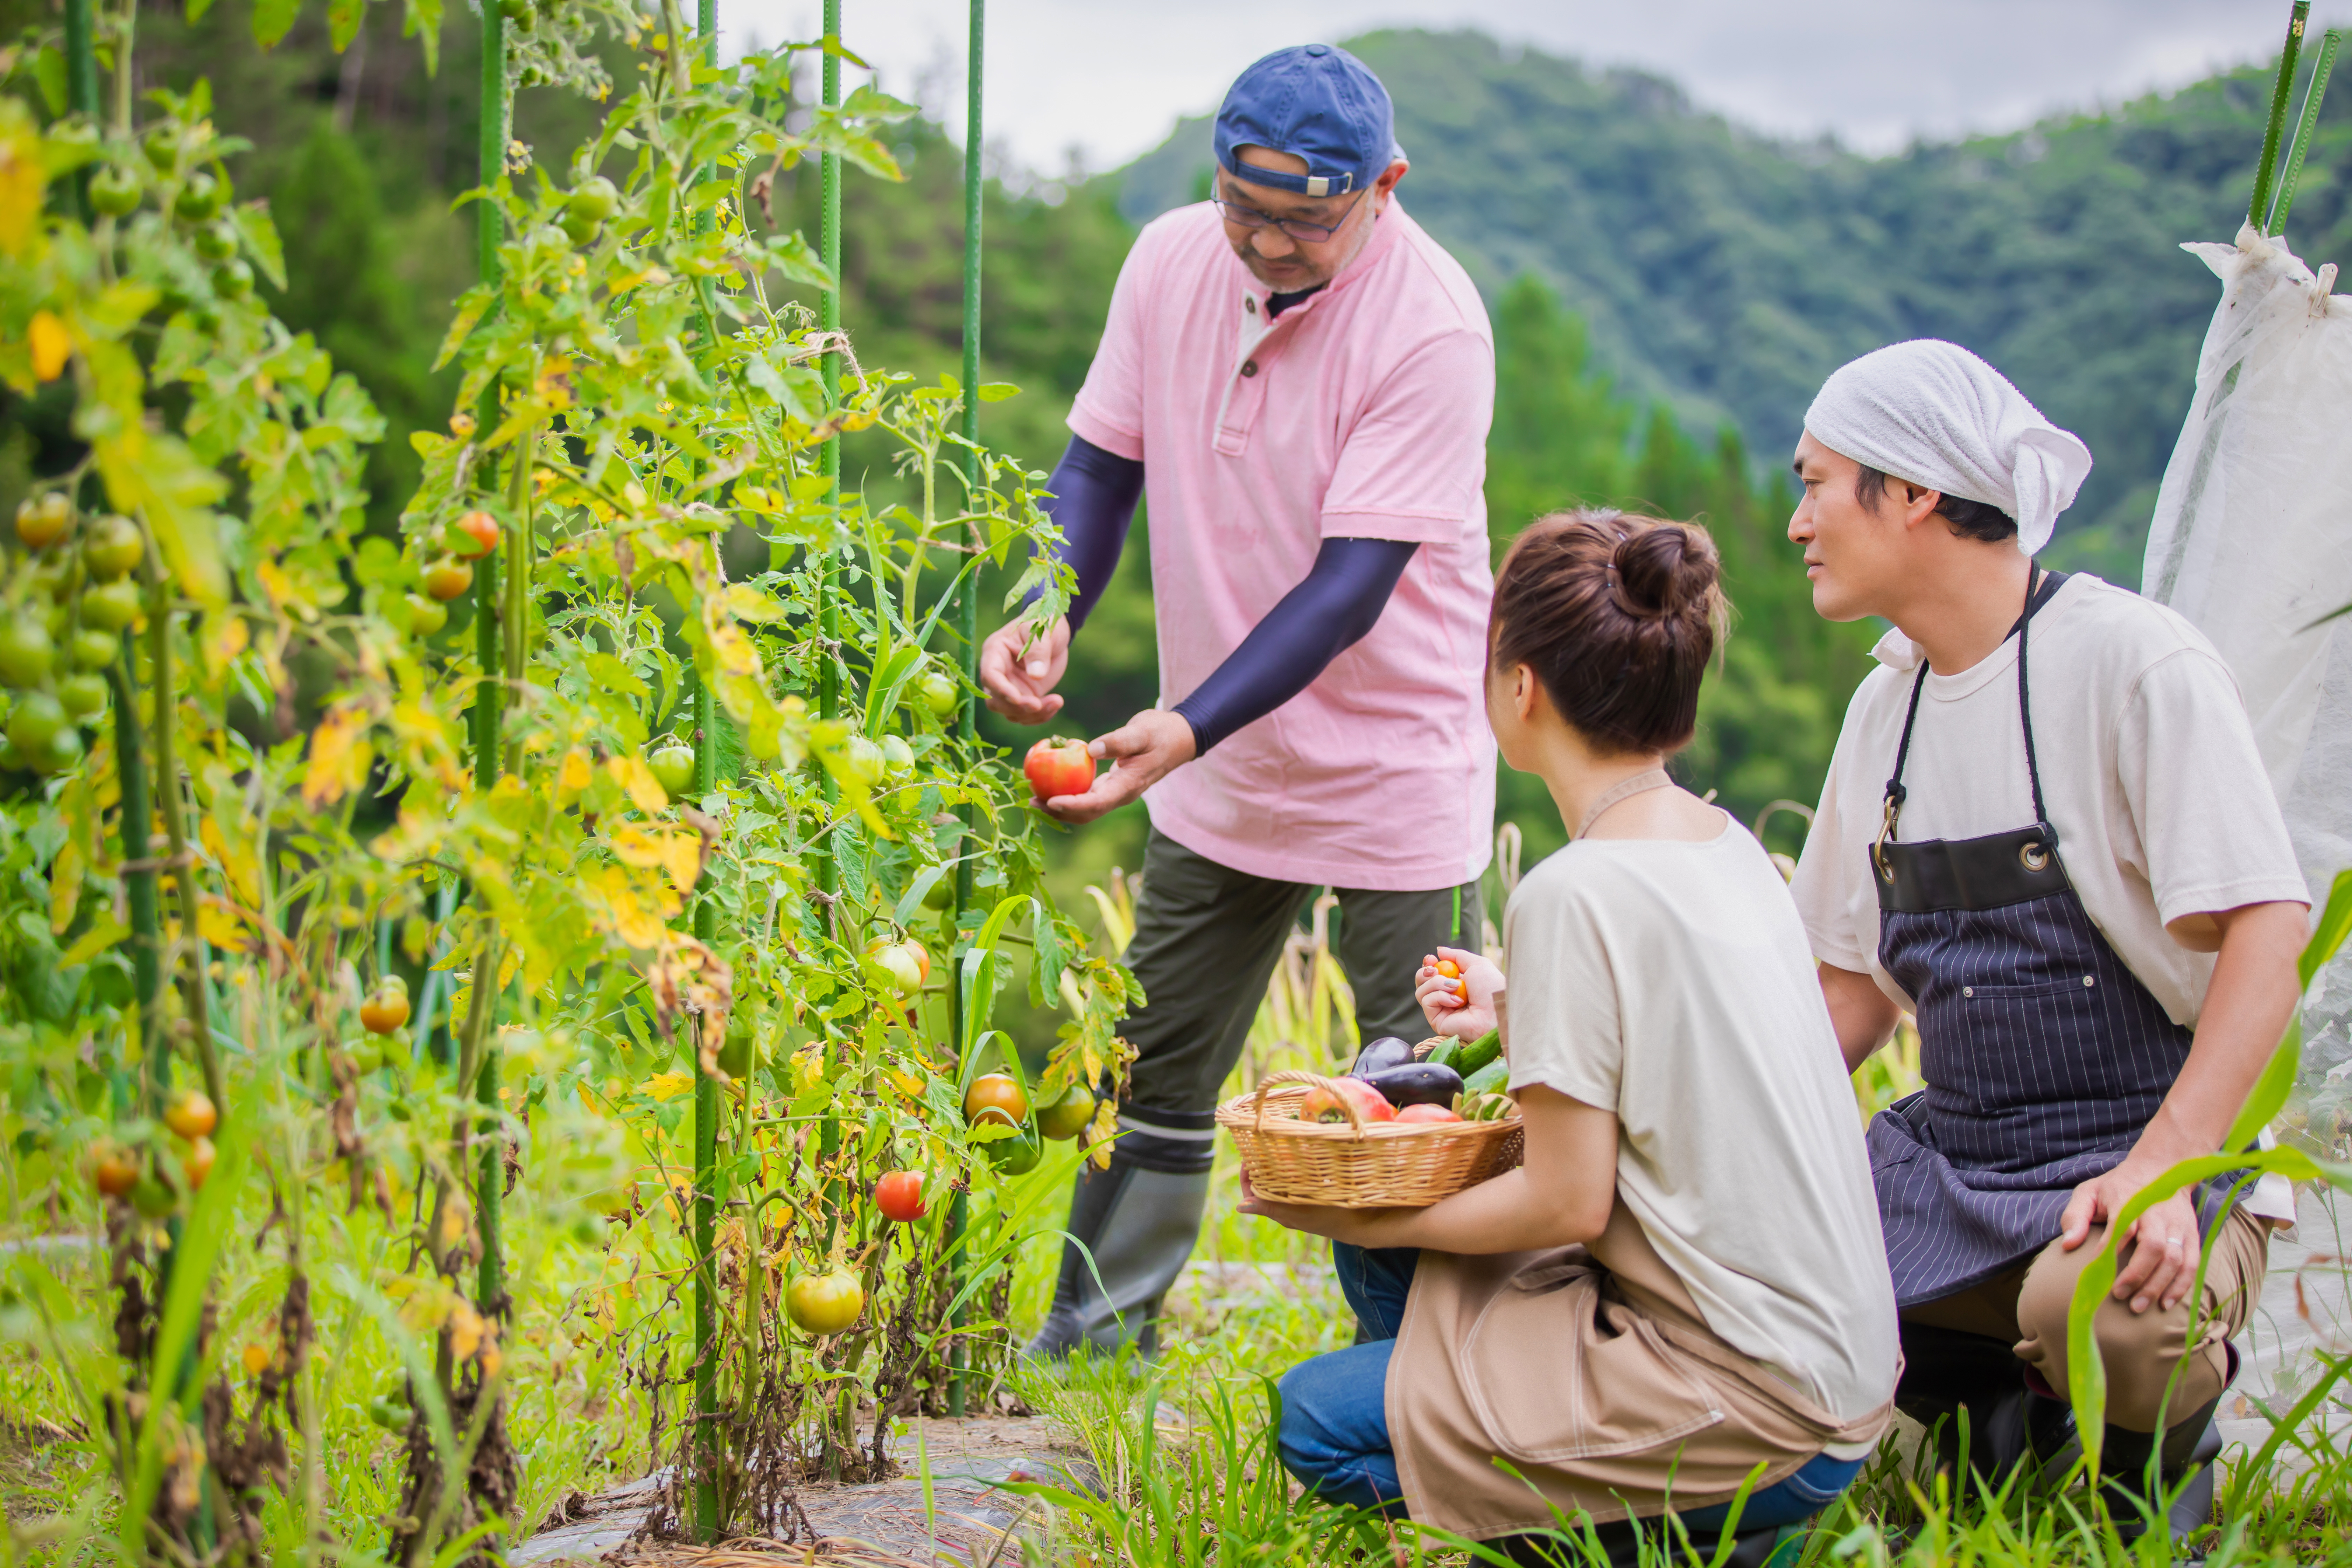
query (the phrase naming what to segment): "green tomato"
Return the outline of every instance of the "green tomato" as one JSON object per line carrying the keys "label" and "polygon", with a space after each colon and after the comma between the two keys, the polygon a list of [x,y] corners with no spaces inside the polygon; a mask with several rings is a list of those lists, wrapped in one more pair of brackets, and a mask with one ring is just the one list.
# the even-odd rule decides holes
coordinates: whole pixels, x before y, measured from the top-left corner
{"label": "green tomato", "polygon": [[84,755],[84,745],[79,730],[68,724],[56,731],[41,752],[30,754],[35,771],[46,774],[53,774],[66,771],[78,763]]}
{"label": "green tomato", "polygon": [[747,1079],[759,1064],[756,1030],[749,1019],[740,1016],[730,1019],[730,1029],[717,1055],[718,1065],[731,1079]]}
{"label": "green tomato", "polygon": [[72,664],[85,670],[103,670],[113,665],[120,652],[120,643],[117,637],[91,627],[85,627],[74,633],[68,646],[68,651]]}
{"label": "green tomato", "polygon": [[579,183],[568,199],[565,208],[567,215],[578,215],[593,225],[607,221],[618,208],[620,195],[612,181],[601,175],[593,175]]}
{"label": "green tomato", "polygon": [[66,712],[77,721],[87,720],[103,711],[109,698],[109,684],[102,675],[93,672],[81,672],[66,677],[58,683],[58,699]]}
{"label": "green tomato", "polygon": [[1034,1129],[1024,1124],[1013,1138],[992,1141],[982,1145],[986,1156],[999,1173],[1010,1176],[1024,1175],[1035,1169],[1043,1155],[1042,1144]]}
{"label": "green tomato", "polygon": [[388,1393],[371,1399],[367,1406],[367,1415],[372,1422],[387,1430],[404,1431],[413,1424],[413,1410],[410,1405]]}
{"label": "green tomato", "polygon": [[922,971],[919,962],[900,943],[887,942],[866,952],[860,961],[863,973],[871,987],[903,996],[911,996],[919,992],[922,982]]}
{"label": "green tomato", "polygon": [[501,16],[509,21],[518,20],[530,11],[529,0],[499,0],[498,8]]}
{"label": "green tomato", "polygon": [[870,787],[882,780],[886,766],[886,756],[881,747],[869,738],[860,735],[850,739],[845,752],[846,770],[852,777]]}
{"label": "green tomato", "polygon": [[885,736],[879,743],[887,773],[893,778],[901,777],[912,772],[916,763],[915,754],[909,743],[902,737],[893,734]]}
{"label": "green tomato", "polygon": [[793,1322],[803,1331],[814,1335],[835,1334],[847,1329],[856,1321],[864,1307],[864,1290],[857,1276],[845,1268],[836,1268],[822,1274],[803,1274],[793,1280],[786,1291],[786,1309]]}
{"label": "green tomato", "polygon": [[585,246],[593,242],[602,228],[602,221],[568,207],[558,219],[558,225],[567,238],[575,246]]}
{"label": "green tomato", "polygon": [[1048,1140],[1065,1141],[1076,1138],[1093,1120],[1097,1103],[1096,1097],[1085,1085],[1074,1083],[1052,1103],[1040,1109],[1036,1118],[1040,1133]]}
{"label": "green tomato", "polygon": [[654,752],[648,760],[648,766],[667,794],[674,797],[683,795],[694,784],[697,759],[693,750],[683,744],[674,742]]}
{"label": "green tomato", "polygon": [[37,617],[21,612],[0,627],[0,683],[21,689],[37,686],[48,677],[55,650],[49,634]]}
{"label": "green tomato", "polygon": [[93,208],[102,216],[120,217],[134,212],[140,205],[143,190],[142,183],[135,173],[127,167],[110,163],[97,171],[89,181],[89,193]]}
{"label": "green tomato", "polygon": [[208,262],[223,262],[237,255],[241,242],[235,226],[223,218],[197,229],[193,238],[194,247],[200,258]]}
{"label": "green tomato", "polygon": [[157,124],[150,128],[142,138],[142,151],[151,166],[159,172],[168,172],[176,164],[179,144],[178,132],[168,124]]}
{"label": "green tomato", "polygon": [[446,605],[427,597],[412,593],[404,595],[412,633],[420,637],[428,637],[440,631],[446,622],[448,613]]}
{"label": "green tomato", "polygon": [[127,578],[89,588],[80,600],[81,620],[103,631],[120,632],[132,625],[142,612],[138,585]]}
{"label": "green tomato", "polygon": [[226,199],[226,193],[220,181],[205,173],[192,174],[174,203],[174,214],[182,221],[195,225],[207,224],[219,215]]}
{"label": "green tomato", "polygon": [[95,521],[85,536],[82,547],[83,563],[90,576],[100,582],[111,582],[124,576],[144,557],[144,541],[138,525],[126,517],[110,513]]}
{"label": "green tomato", "polygon": [[378,1071],[383,1064],[383,1053],[374,1036],[363,1035],[357,1040],[344,1042],[343,1053],[357,1074],[365,1075]]}
{"label": "green tomato", "polygon": [[955,894],[956,873],[952,868],[943,868],[941,875],[927,889],[922,901],[926,908],[935,910],[945,910],[952,904]]}
{"label": "green tomato", "polygon": [[249,265],[240,258],[231,258],[215,268],[212,274],[214,289],[221,298],[239,301],[251,294],[254,283],[254,275]]}
{"label": "green tomato", "polygon": [[141,1215],[152,1219],[164,1218],[173,1213],[178,1206],[177,1196],[171,1189],[151,1173],[142,1173],[131,1189],[131,1197],[133,1205]]}
{"label": "green tomato", "polygon": [[70,721],[59,699],[44,691],[31,690],[20,695],[9,718],[7,728],[8,739],[29,757],[40,758],[46,752],[53,737]]}
{"label": "green tomato", "polygon": [[918,693],[924,706],[935,716],[948,718],[958,712],[961,704],[961,693],[957,682],[945,672],[934,668],[923,673],[918,684]]}

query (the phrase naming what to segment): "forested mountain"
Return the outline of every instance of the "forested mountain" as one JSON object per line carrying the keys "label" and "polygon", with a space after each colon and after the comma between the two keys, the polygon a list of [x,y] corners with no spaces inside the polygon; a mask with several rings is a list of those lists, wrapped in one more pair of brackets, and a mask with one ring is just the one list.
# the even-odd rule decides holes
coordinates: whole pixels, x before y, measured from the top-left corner
{"label": "forested mountain", "polygon": [[[1730,422],[1773,464],[1792,447],[1811,393],[1838,363],[1888,342],[1928,334],[1961,342],[2002,366],[2053,418],[2084,436],[2099,464],[2064,525],[2072,558],[2132,584],[2157,483],[2187,408],[2198,343],[2219,293],[2210,273],[2178,244],[2232,237],[2244,216],[2261,142],[2270,72],[2253,67],[2105,111],[2057,117],[2011,135],[1919,145],[1898,156],[1866,159],[1827,142],[1790,143],[1752,134],[1695,108],[1673,83],[1635,70],[1601,70],[1468,32],[1385,31],[1346,41],[1383,78],[1398,105],[1398,135],[1413,164],[1401,195],[1418,218],[1462,258],[1492,302],[1522,273],[1542,279],[1588,323],[1596,357],[1633,394],[1665,397],[1694,429]],[[2352,259],[2352,94],[2337,85],[2296,197],[2288,237],[2313,262]],[[1194,195],[1210,161],[1206,121],[1192,121],[1117,177],[1123,212],[1137,222]]]}

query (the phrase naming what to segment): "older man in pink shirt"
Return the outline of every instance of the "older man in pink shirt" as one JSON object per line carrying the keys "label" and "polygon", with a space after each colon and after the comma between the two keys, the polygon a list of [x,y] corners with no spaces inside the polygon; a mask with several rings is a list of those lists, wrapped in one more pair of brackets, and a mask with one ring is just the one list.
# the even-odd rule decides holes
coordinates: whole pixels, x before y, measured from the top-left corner
{"label": "older man in pink shirt", "polygon": [[1339,894],[1339,952],[1354,985],[1363,1037],[1422,1034],[1412,977],[1424,953],[1477,929],[1477,881],[1490,850],[1495,753],[1481,700],[1491,575],[1481,484],[1494,391],[1491,329],[1471,281],[1393,198],[1406,168],[1386,90],[1362,63],[1333,46],[1311,45],[1266,56],[1234,83],[1215,123],[1216,195],[1147,226],[1124,265],[1095,362],[1068,419],[1075,437],[1049,488],[1080,584],[1068,616],[1044,633],[1018,620],[989,638],[980,661],[992,708],[1018,722],[1048,721],[1075,635],[1115,568],[1138,498],[1148,495],[1162,701],[1090,745],[1110,766],[1086,793],[1041,803],[1057,819],[1078,825],[1141,795],[1152,820],[1137,934],[1128,954],[1150,1001],[1124,1030],[1140,1053],[1110,1169],[1080,1176],[1052,1317],[1033,1349],[1047,1355],[1141,1338],[1197,1238],[1213,1152],[1214,1096],[1238,1053],[1286,935],[1318,887]]}

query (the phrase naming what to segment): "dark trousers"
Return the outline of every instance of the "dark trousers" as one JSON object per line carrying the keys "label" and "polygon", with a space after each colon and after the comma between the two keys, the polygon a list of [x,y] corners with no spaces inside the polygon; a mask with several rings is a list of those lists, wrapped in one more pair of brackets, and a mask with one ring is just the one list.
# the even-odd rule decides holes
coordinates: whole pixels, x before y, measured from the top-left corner
{"label": "dark trousers", "polygon": [[[1063,1354],[1083,1341],[1105,1348],[1139,1338],[1197,1240],[1214,1152],[1213,1115],[1218,1090],[1238,1059],[1287,936],[1319,889],[1235,871],[1152,831],[1148,843],[1136,934],[1125,956],[1148,1001],[1121,1028],[1139,1054],[1110,1169],[1083,1168],[1077,1180],[1053,1313],[1033,1350]],[[1338,889],[1337,957],[1353,989],[1360,1037],[1424,1038],[1429,1030],[1412,992],[1420,960],[1441,945],[1476,946],[1484,919],[1473,880],[1457,889],[1401,892]]]}

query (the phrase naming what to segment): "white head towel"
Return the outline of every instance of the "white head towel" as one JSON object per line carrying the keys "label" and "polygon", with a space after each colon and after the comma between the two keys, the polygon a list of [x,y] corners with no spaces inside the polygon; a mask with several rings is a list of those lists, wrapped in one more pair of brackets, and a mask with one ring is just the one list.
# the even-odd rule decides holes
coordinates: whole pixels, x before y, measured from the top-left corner
{"label": "white head towel", "polygon": [[1838,453],[1898,479],[1999,508],[2019,523],[2018,548],[2030,556],[2049,543],[2058,514],[2073,502],[2094,461],[2083,440],[2049,422],[2016,387],[1984,360],[1953,342],[1924,339],[1887,346],[1850,363],[1832,374],[1809,409],[1804,425],[1816,439]]}

